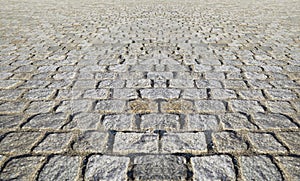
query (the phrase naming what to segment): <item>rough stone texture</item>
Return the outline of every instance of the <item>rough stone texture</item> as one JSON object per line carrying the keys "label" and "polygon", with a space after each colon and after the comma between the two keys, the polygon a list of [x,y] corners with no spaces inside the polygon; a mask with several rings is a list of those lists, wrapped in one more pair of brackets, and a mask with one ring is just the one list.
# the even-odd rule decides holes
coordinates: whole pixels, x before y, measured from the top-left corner
{"label": "rough stone texture", "polygon": [[80,157],[78,156],[62,156],[58,155],[50,158],[48,162],[46,164],[41,171],[39,175],[38,180],[75,180],[78,174],[79,170],[79,165]]}
{"label": "rough stone texture", "polygon": [[197,154],[202,153],[207,151],[207,147],[206,142],[205,135],[202,131],[197,133],[169,133],[164,135],[161,140],[162,146],[162,152],[165,153],[190,153]]}
{"label": "rough stone texture", "polygon": [[92,155],[88,160],[88,162],[86,168],[85,176],[85,180],[91,181],[94,180],[127,180],[127,171],[129,164],[130,159],[126,157],[122,157],[108,156]]}
{"label": "rough stone texture", "polygon": [[136,165],[133,170],[133,174],[136,179],[139,180],[185,180],[187,176],[187,172],[186,161],[184,157],[175,156],[171,155],[149,155],[145,156],[139,156],[134,159],[134,164]]}
{"label": "rough stone texture", "polygon": [[124,154],[131,153],[157,153],[158,151],[158,136],[157,134],[143,133],[124,133],[120,132],[115,135],[113,151],[117,153],[126,153]]}
{"label": "rough stone texture", "polygon": [[35,173],[36,173],[37,169],[37,168],[44,158],[45,157],[35,156],[25,156],[27,157],[13,158],[9,161],[1,172],[0,177],[1,180],[32,180]]}
{"label": "rough stone texture", "polygon": [[288,175],[291,180],[299,180],[300,178],[300,159],[299,157],[287,156],[279,156],[281,157],[276,157],[276,158],[280,163],[285,171]]}
{"label": "rough stone texture", "polygon": [[141,117],[141,126],[140,124],[141,129],[146,130],[178,130],[180,126],[179,120],[179,116],[174,114],[146,114]]}
{"label": "rough stone texture", "polygon": [[[99,180],[193,180],[243,180],[243,165],[240,158],[247,157],[268,156],[279,169],[284,180],[299,180],[297,174],[291,172],[299,156],[300,96],[299,1],[291,0],[266,0],[262,1],[230,0],[197,0],[182,1],[136,0],[124,1],[84,0],[60,1],[54,0],[40,1],[36,0],[10,1],[0,0],[0,154],[6,158],[0,163],[0,176],[11,160],[18,158],[42,156],[47,159],[32,170],[30,178],[15,180],[36,180],[49,161],[59,169],[50,172],[54,175],[62,170],[63,179],[46,174],[41,180],[85,180],[88,159],[96,155],[104,157],[130,158],[121,174],[114,174],[114,168],[106,174],[108,178],[100,178],[105,172],[98,172]],[[177,159],[169,159],[161,165],[153,163],[140,167],[134,164],[135,157],[146,157],[150,155],[157,157],[157,163],[171,155],[184,157],[184,166],[175,166]],[[209,170],[209,163],[200,167],[192,166],[191,158],[204,158],[213,157],[220,169]],[[62,163],[52,159],[58,156],[63,157],[66,163],[73,158],[78,157],[71,165],[76,168],[76,174],[67,168],[59,167]],[[244,180],[274,180],[275,175],[269,174],[264,177],[255,173],[253,178]],[[221,170],[223,164],[228,169],[233,162],[235,168],[232,174]],[[14,174],[14,169],[8,169],[4,180],[9,180]],[[259,159],[253,159],[254,170],[260,167]],[[228,162],[221,161],[224,153],[231,157]],[[197,168],[205,171],[206,177],[199,176]],[[277,160],[278,157],[289,158],[288,162]],[[112,166],[119,163],[112,161]]]}
{"label": "rough stone texture", "polygon": [[76,140],[73,146],[73,149],[80,152],[103,152],[105,148],[108,139],[108,135],[109,134],[96,131],[88,131],[81,133]]}
{"label": "rough stone texture", "polygon": [[272,163],[271,159],[265,156],[243,156],[240,158],[241,162],[241,167],[242,177],[246,180],[257,180],[255,179],[262,180],[279,180],[279,181],[283,180],[279,171],[277,167]]}
{"label": "rough stone texture", "polygon": [[195,157],[191,158],[191,161],[194,172],[193,179],[194,180],[198,181],[203,180],[235,180],[235,171],[233,165],[232,159],[228,156],[222,155],[214,155],[216,156],[211,156]]}
{"label": "rough stone texture", "polygon": [[0,152],[3,153],[12,153],[25,152],[29,152],[33,145],[37,140],[40,135],[40,133],[36,132],[14,132],[8,134],[1,140],[0,145]]}

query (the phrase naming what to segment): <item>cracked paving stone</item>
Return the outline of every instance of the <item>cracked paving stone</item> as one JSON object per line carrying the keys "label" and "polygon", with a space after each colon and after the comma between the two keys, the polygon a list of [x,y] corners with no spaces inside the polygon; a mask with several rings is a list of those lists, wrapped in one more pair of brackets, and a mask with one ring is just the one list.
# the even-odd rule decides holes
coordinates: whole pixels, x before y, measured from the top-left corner
{"label": "cracked paving stone", "polygon": [[197,112],[206,113],[210,113],[225,112],[226,110],[226,108],[224,102],[216,100],[201,100],[199,101],[195,101],[195,105]]}
{"label": "cracked paving stone", "polygon": [[165,153],[188,153],[197,154],[202,153],[207,151],[207,147],[206,142],[205,135],[202,131],[197,133],[168,133],[163,136],[161,140],[162,144],[162,152]]}
{"label": "cracked paving stone", "polygon": [[287,156],[278,156],[280,157],[276,157],[276,158],[281,164],[285,172],[289,175],[290,179],[300,180],[300,159],[299,157]]}
{"label": "cracked paving stone", "polygon": [[133,176],[138,180],[185,180],[187,177],[187,169],[186,162],[185,158],[180,156],[166,155],[147,155],[145,156],[139,156],[134,158],[134,163],[135,167],[133,169]]}
{"label": "cracked paving stone", "polygon": [[106,115],[103,120],[103,126],[105,130],[113,130],[122,131],[131,130],[133,128],[133,124],[134,116],[133,114],[120,114],[116,115]]}
{"label": "cracked paving stone", "polygon": [[267,153],[274,152],[279,153],[283,153],[287,151],[271,134],[265,133],[248,133],[248,136],[254,147],[254,148],[257,152],[264,153],[269,152]]}
{"label": "cracked paving stone", "polygon": [[229,113],[225,114],[219,115],[222,125],[225,130],[252,130],[257,129],[256,126],[251,123],[245,115],[238,113]]}
{"label": "cracked paving stone", "polygon": [[35,147],[33,151],[38,152],[52,152],[50,153],[57,152],[62,152],[67,150],[67,146],[71,139],[72,133],[50,133],[52,134],[48,134],[44,140]]}
{"label": "cracked paving stone", "polygon": [[100,120],[102,115],[97,113],[78,113],[73,117],[72,121],[65,126],[64,125],[64,129],[78,129],[82,130],[97,129],[98,125],[100,124]]}
{"label": "cracked paving stone", "polygon": [[85,177],[84,179],[88,181],[101,180],[127,180],[127,170],[129,166],[130,158],[126,157],[106,156],[107,155],[102,156],[98,155],[91,155],[93,156],[89,157],[85,172]]}
{"label": "cracked paving stone", "polygon": [[234,166],[232,160],[232,158],[226,155],[212,155],[214,156],[193,157],[191,159],[192,167],[194,171],[193,180],[197,181],[204,180],[235,180],[236,178]]}
{"label": "cracked paving stone", "polygon": [[294,153],[299,154],[300,152],[300,132],[279,132],[278,134],[282,140],[286,143],[292,153]]}
{"label": "cracked paving stone", "polygon": [[37,171],[39,164],[40,163],[43,161],[44,157],[38,156],[27,156],[23,157],[19,157],[13,158],[6,164],[4,168],[1,172],[0,176],[0,180],[33,180],[34,175]]}
{"label": "cracked paving stone", "polygon": [[106,143],[108,139],[108,135],[109,134],[96,131],[85,131],[87,132],[82,132],[78,137],[73,146],[73,149],[80,152],[103,152],[106,147]]}
{"label": "cracked paving stone", "polygon": [[66,156],[56,155],[52,157],[49,160],[42,169],[37,180],[42,180],[40,181],[47,180],[76,180],[79,170],[80,157],[78,156]]}
{"label": "cracked paving stone", "polygon": [[242,152],[247,150],[248,148],[247,144],[246,143],[242,138],[242,137],[237,134],[233,132],[219,132],[217,133],[213,133],[213,137],[216,148],[217,151],[220,152]]}
{"label": "cracked paving stone", "polygon": [[215,115],[190,114],[186,116],[188,120],[187,123],[187,129],[190,131],[197,131],[214,130],[219,130],[219,126],[217,118]]}
{"label": "cracked paving stone", "polygon": [[158,88],[154,89],[142,89],[140,90],[142,98],[153,99],[170,99],[179,98],[180,92],[182,92],[178,89],[171,89],[161,88]]}
{"label": "cracked paving stone", "polygon": [[246,180],[270,180],[279,181],[283,180],[281,175],[278,169],[274,163],[272,163],[271,159],[265,156],[241,156],[241,167],[242,177]]}
{"label": "cracked paving stone", "polygon": [[11,132],[13,133],[9,133],[1,140],[0,145],[0,152],[3,153],[16,153],[29,152],[32,147],[37,140],[41,133],[37,132]]}
{"label": "cracked paving stone", "polygon": [[239,112],[249,113],[254,112],[264,112],[264,111],[263,107],[259,105],[258,101],[241,100],[233,100],[231,101],[230,101],[232,108],[234,111]]}
{"label": "cracked paving stone", "polygon": [[3,129],[8,128],[12,128],[16,127],[22,122],[23,118],[21,115],[0,115],[0,128]]}
{"label": "cracked paving stone", "polygon": [[39,114],[32,117],[23,127],[26,128],[36,128],[41,129],[49,128],[58,129],[62,127],[66,121],[68,116],[67,114],[61,113],[48,113],[44,114]]}
{"label": "cracked paving stone", "polygon": [[0,101],[0,114],[7,114],[18,113],[22,112],[25,108],[26,104],[25,102],[14,102]]}
{"label": "cracked paving stone", "polygon": [[298,128],[287,116],[280,114],[273,114],[271,113],[267,114],[261,113],[257,113],[252,115],[254,120],[260,128],[264,129],[277,128],[277,129],[284,128]]}
{"label": "cracked paving stone", "polygon": [[101,113],[121,113],[123,112],[125,108],[126,102],[121,100],[100,100],[102,101],[98,101],[95,107],[95,110]]}
{"label": "cracked paving stone", "polygon": [[180,126],[179,120],[179,116],[174,114],[147,114],[141,116],[141,123],[140,128],[143,130],[179,130]]}
{"label": "cracked paving stone", "polygon": [[153,133],[126,133],[118,132],[115,136],[115,138],[113,148],[113,152],[118,153],[124,154],[133,153],[157,153],[158,151],[158,135]]}

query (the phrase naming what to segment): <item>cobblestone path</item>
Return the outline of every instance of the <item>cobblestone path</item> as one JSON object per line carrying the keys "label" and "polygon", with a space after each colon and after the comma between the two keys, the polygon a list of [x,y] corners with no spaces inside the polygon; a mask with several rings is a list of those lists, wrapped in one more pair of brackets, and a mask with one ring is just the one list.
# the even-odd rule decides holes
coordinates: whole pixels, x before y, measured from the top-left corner
{"label": "cobblestone path", "polygon": [[0,0],[0,180],[168,180],[288,180],[293,181],[300,180],[300,47],[300,0],[259,0],[165,1],[132,1],[64,0]]}

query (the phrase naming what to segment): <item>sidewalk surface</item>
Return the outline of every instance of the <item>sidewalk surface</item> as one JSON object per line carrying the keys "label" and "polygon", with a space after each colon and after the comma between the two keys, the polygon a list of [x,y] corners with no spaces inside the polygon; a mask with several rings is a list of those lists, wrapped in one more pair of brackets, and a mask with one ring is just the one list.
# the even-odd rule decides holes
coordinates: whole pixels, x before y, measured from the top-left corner
{"label": "sidewalk surface", "polygon": [[56,0],[0,0],[0,180],[126,180],[271,180],[300,180],[300,38],[300,0],[247,0],[177,1],[173,0],[153,1]]}

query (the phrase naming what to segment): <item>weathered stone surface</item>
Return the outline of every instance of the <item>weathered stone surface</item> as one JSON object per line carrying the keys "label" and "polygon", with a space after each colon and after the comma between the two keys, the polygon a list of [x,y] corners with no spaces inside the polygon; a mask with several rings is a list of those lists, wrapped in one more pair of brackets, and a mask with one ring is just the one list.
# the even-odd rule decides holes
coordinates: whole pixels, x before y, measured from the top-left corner
{"label": "weathered stone surface", "polygon": [[267,114],[261,113],[257,113],[253,115],[253,117],[258,126],[263,129],[274,128],[297,128],[297,127],[289,118],[284,115],[280,114],[273,114],[271,113]]}
{"label": "weathered stone surface", "polygon": [[38,180],[74,180],[76,179],[79,172],[79,164],[80,158],[77,156],[63,156],[58,155],[51,157],[49,161],[46,164],[41,171],[39,175]]}
{"label": "weathered stone surface", "polygon": [[151,87],[151,80],[149,79],[139,79],[135,80],[133,79],[131,80],[127,80],[126,83],[126,87],[129,88],[147,88]]}
{"label": "weathered stone surface", "polygon": [[100,124],[101,114],[97,113],[78,113],[80,114],[76,114],[73,118],[72,121],[65,126],[64,129],[77,129],[84,130],[93,129],[97,129],[97,128]]}
{"label": "weathered stone surface", "polygon": [[238,111],[246,113],[257,112],[264,112],[264,110],[259,104],[257,101],[241,100],[233,100],[231,101],[230,102],[231,106],[234,111],[238,112]]}
{"label": "weathered stone surface", "polygon": [[94,180],[127,180],[127,171],[129,164],[130,159],[127,157],[104,156],[96,155],[92,155],[88,160],[85,173],[85,180],[91,181]]}
{"label": "weathered stone surface", "polygon": [[84,111],[88,111],[91,107],[92,105],[92,101],[90,100],[79,100],[75,99],[77,100],[72,100],[62,101],[62,103],[57,107],[56,112],[68,112],[75,113]]}
{"label": "weathered stone surface", "polygon": [[189,80],[188,78],[188,80],[184,79],[174,79],[170,80],[170,87],[173,88],[193,88],[194,86],[194,82],[193,80]]}
{"label": "weathered stone surface", "polygon": [[256,129],[256,126],[251,123],[245,115],[238,113],[228,113],[220,115],[219,115],[222,125],[226,130],[251,130]]}
{"label": "weathered stone surface", "polygon": [[124,89],[113,89],[113,98],[116,99],[136,99],[138,98],[138,94],[136,90],[137,89],[126,89],[122,88]]}
{"label": "weathered stone surface", "polygon": [[299,180],[300,178],[300,159],[299,157],[287,156],[278,156],[280,157],[276,157],[276,158],[281,164],[284,170],[288,175],[291,180]]}
{"label": "weathered stone surface", "polygon": [[214,99],[232,99],[237,97],[235,92],[234,90],[226,89],[211,89],[211,97]]}
{"label": "weathered stone surface", "polygon": [[103,126],[105,130],[115,130],[120,131],[131,130],[133,127],[134,115],[130,114],[120,114],[116,115],[108,115],[104,117],[103,122]]}
{"label": "weathered stone surface", "polygon": [[196,111],[202,113],[212,113],[225,112],[226,110],[224,102],[216,100],[202,100],[198,101],[195,101],[195,103]]}
{"label": "weathered stone surface", "polygon": [[24,156],[26,157],[21,157],[13,158],[7,163],[5,167],[1,172],[0,176],[0,180],[32,180],[34,176],[34,175],[37,171],[39,165],[42,161],[44,158],[45,157],[37,156]]}
{"label": "weathered stone surface", "polygon": [[272,113],[276,113],[289,114],[295,114],[296,112],[296,110],[292,107],[290,103],[285,101],[267,101],[267,106]]}
{"label": "weathered stone surface", "polygon": [[278,100],[289,100],[296,99],[297,97],[296,93],[295,93],[290,90],[286,89],[270,89],[266,90],[266,91],[271,98],[271,99]]}
{"label": "weathered stone surface", "polygon": [[39,114],[31,118],[23,127],[26,128],[51,128],[58,129],[62,127],[66,121],[68,115],[63,113],[47,113],[45,114]]}
{"label": "weathered stone surface", "polygon": [[125,81],[123,80],[102,80],[104,81],[100,81],[98,85],[98,88],[123,88],[125,85]]}
{"label": "weathered stone surface", "polygon": [[158,136],[157,134],[147,133],[124,133],[120,132],[115,135],[115,138],[113,148],[113,152],[118,153],[126,154],[131,153],[157,153],[158,151]]}
{"label": "weathered stone surface", "polygon": [[222,88],[222,83],[220,81],[214,80],[197,80],[195,81],[196,83],[197,88]]}
{"label": "weathered stone surface", "polygon": [[179,101],[174,101],[162,102],[161,105],[161,111],[167,113],[185,113],[190,113],[194,112],[194,105],[192,101],[181,100]]}
{"label": "weathered stone surface", "polygon": [[73,149],[80,152],[103,152],[105,148],[108,139],[108,135],[109,134],[96,131],[85,131],[87,132],[82,132],[78,137],[73,146]]}
{"label": "weathered stone surface", "polygon": [[299,142],[300,138],[300,132],[282,132],[278,133],[278,134],[283,141],[287,144],[291,152],[298,154],[299,154],[300,150],[300,143],[299,145],[300,141]]}
{"label": "weathered stone surface", "polygon": [[19,113],[23,111],[24,110],[26,105],[25,102],[14,102],[0,101],[0,113],[3,114]]}
{"label": "weathered stone surface", "polygon": [[7,115],[3,114],[5,115],[0,115],[0,128],[10,128],[17,127],[23,119],[24,118],[20,115]]}
{"label": "weathered stone surface", "polygon": [[182,98],[187,99],[206,99],[207,97],[207,90],[205,89],[186,89],[183,91]]}
{"label": "weathered stone surface", "polygon": [[215,155],[213,156],[193,157],[191,159],[192,166],[194,171],[193,180],[198,180],[196,181],[205,180],[235,180],[236,178],[235,172],[232,160],[229,156],[223,155]]}
{"label": "weathered stone surface", "polygon": [[124,111],[126,102],[125,101],[117,100],[104,100],[97,102],[95,109],[97,111],[101,113],[122,113]]}
{"label": "weathered stone surface", "polygon": [[287,151],[272,135],[267,133],[248,133],[248,135],[254,147],[255,151],[262,153],[269,152],[267,153],[274,152],[278,153],[281,152],[285,152]]}
{"label": "weathered stone surface", "polygon": [[154,101],[149,100],[145,99],[135,99],[137,100],[130,101],[128,102],[128,106],[130,109],[130,113],[134,113],[136,114],[138,113],[143,114],[147,113],[158,112],[158,103],[157,103]]}
{"label": "weathered stone surface", "polygon": [[162,144],[162,152],[165,153],[190,153],[197,154],[202,153],[207,151],[207,146],[206,142],[205,135],[202,131],[197,133],[169,133],[164,135],[161,140]]}
{"label": "weathered stone surface", "polygon": [[83,98],[92,99],[104,99],[108,98],[109,92],[109,90],[107,89],[88,89],[90,90],[86,90],[83,94]]}
{"label": "weathered stone surface", "polygon": [[52,152],[50,153],[57,152],[62,152],[67,150],[67,147],[71,139],[72,134],[70,133],[52,133],[48,135],[47,135],[45,139],[34,148],[35,153],[36,152]]}
{"label": "weathered stone surface", "polygon": [[187,117],[187,129],[190,131],[197,131],[214,130],[219,130],[219,124],[216,116],[214,115],[196,114],[189,114]]}
{"label": "weathered stone surface", "polygon": [[29,106],[26,108],[25,113],[29,114],[46,113],[50,112],[52,108],[53,108],[55,103],[53,102],[55,101],[34,101],[32,102],[31,102]]}
{"label": "weathered stone surface", "polygon": [[216,149],[219,152],[242,152],[246,150],[248,146],[247,145],[240,135],[237,134],[233,132],[219,132],[217,133],[213,133],[213,142],[215,143]]}
{"label": "weathered stone surface", "polygon": [[241,156],[241,167],[242,177],[246,180],[257,180],[255,179],[262,180],[280,180],[278,181],[283,180],[280,173],[278,169],[267,156]]}
{"label": "weathered stone surface", "polygon": [[140,126],[142,130],[177,130],[180,128],[179,117],[178,115],[170,114],[147,114],[141,116],[141,124]]}
{"label": "weathered stone surface", "polygon": [[157,88],[155,89],[144,89],[140,90],[142,98],[153,99],[168,99],[179,98],[180,92],[180,90],[178,89],[169,89]]}
{"label": "weathered stone surface", "polygon": [[171,155],[148,155],[144,156],[139,156],[135,158],[134,157],[134,162],[135,166],[133,172],[134,177],[138,180],[185,180],[187,176],[187,172],[186,161],[184,157],[175,156]]}
{"label": "weathered stone surface", "polygon": [[31,100],[48,100],[52,95],[53,97],[54,91],[55,90],[49,89],[34,89],[30,90],[26,93],[24,94],[23,98]]}
{"label": "weathered stone surface", "polygon": [[0,145],[0,152],[3,153],[12,153],[25,152],[29,152],[32,147],[37,140],[40,135],[40,133],[36,132],[14,132],[8,134],[1,140]]}

